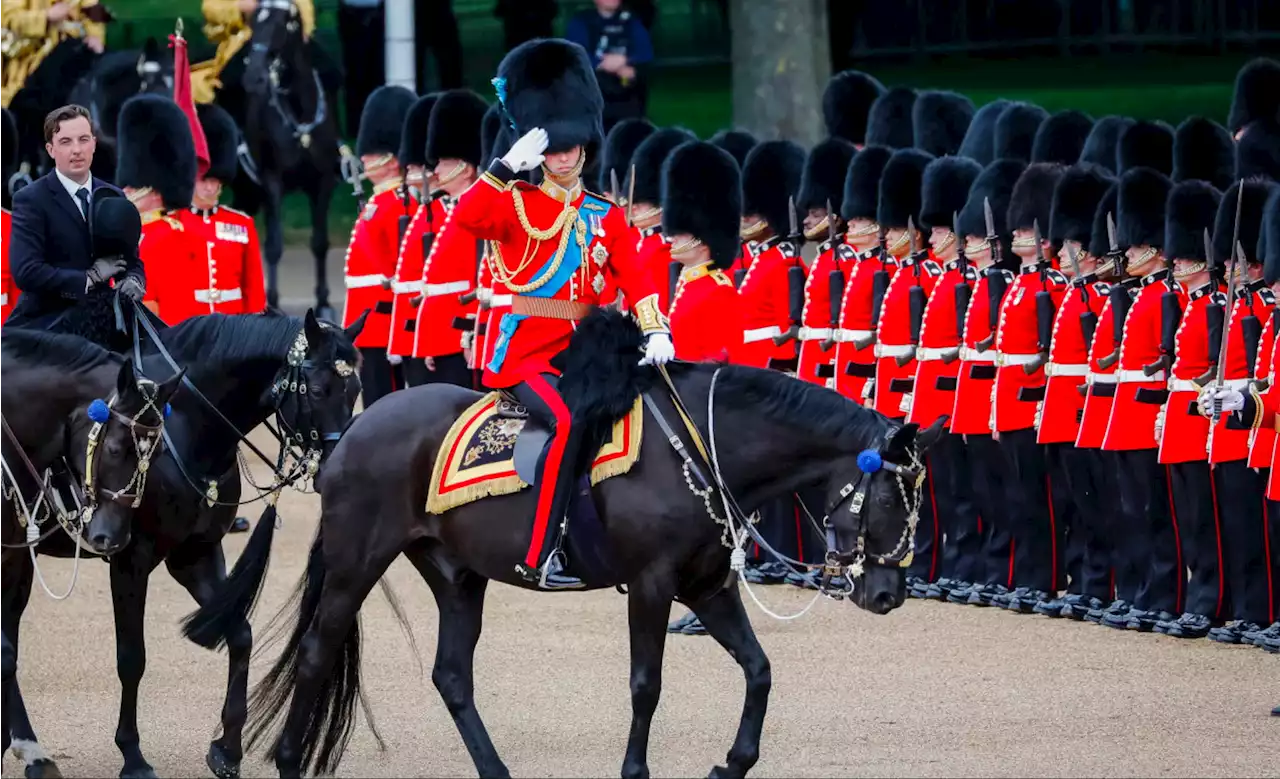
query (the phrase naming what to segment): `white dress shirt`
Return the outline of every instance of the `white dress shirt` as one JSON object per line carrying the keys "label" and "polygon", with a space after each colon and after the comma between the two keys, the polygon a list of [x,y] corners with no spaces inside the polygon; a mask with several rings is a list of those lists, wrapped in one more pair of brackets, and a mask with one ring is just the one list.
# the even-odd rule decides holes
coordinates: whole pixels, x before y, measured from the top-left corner
{"label": "white dress shirt", "polygon": [[[84,184],[79,184],[74,181],[55,168],[55,173],[59,181],[66,190],[79,210],[82,204],[76,194],[80,188],[84,188],[88,190],[89,194],[89,204],[92,205],[93,178],[91,174]],[[88,214],[82,211],[82,216],[88,221]]]}

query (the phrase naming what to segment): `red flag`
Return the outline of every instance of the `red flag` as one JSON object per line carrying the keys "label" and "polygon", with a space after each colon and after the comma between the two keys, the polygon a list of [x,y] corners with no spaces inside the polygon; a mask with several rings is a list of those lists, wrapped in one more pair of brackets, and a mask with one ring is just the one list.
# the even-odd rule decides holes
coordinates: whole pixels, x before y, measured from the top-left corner
{"label": "red flag", "polygon": [[191,128],[198,165],[198,178],[203,178],[210,167],[210,158],[206,136],[200,123],[195,109],[186,41],[181,35],[181,25],[177,32],[170,36],[170,45],[174,50],[174,100],[186,115]]}

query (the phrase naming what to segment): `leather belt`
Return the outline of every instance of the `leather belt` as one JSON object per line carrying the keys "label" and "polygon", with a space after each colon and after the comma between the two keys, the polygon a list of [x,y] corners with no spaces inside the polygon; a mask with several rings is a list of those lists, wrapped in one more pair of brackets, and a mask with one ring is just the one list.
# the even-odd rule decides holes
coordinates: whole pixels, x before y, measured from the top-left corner
{"label": "leather belt", "polygon": [[777,325],[773,326],[744,330],[744,343],[752,343],[766,340],[781,335],[781,328]]}
{"label": "leather belt", "polygon": [[540,318],[573,321],[577,321],[586,317],[595,307],[590,304],[575,301],[516,295],[512,296],[511,309],[514,314]]}
{"label": "leather belt", "polygon": [[825,340],[831,337],[833,331],[831,327],[825,328],[800,327],[798,336],[800,341],[810,341]]}
{"label": "leather belt", "polygon": [[450,294],[464,293],[470,290],[471,284],[468,280],[458,281],[438,284],[427,283],[424,288],[424,297],[433,297]]}
{"label": "leather belt", "polygon": [[1039,354],[1013,354],[1002,352],[998,353],[995,361],[998,366],[1018,366],[1030,364],[1041,358]]}
{"label": "leather belt", "polygon": [[421,280],[415,281],[396,281],[392,283],[392,292],[399,294],[404,294],[417,292],[421,291],[423,286]]}
{"label": "leather belt", "polygon": [[223,302],[237,301],[242,299],[242,292],[241,288],[223,289],[211,288],[195,290],[194,295],[196,301],[201,303],[212,304]]}
{"label": "leather belt", "polygon": [[908,356],[913,355],[917,347],[910,345],[890,345],[879,343],[875,345],[874,355],[878,358]]}
{"label": "leather belt", "polygon": [[1115,372],[1115,381],[1118,383],[1137,383],[1164,382],[1166,379],[1166,373],[1162,370],[1149,376],[1145,374],[1143,370],[1126,370],[1122,369]]}
{"label": "leather belt", "polygon": [[916,352],[916,359],[920,362],[926,362],[938,360],[942,360],[953,355],[959,354],[956,347],[939,348],[931,347],[919,347]]}
{"label": "leather belt", "polygon": [[961,347],[960,352],[960,357],[962,361],[970,362],[991,363],[995,362],[996,354],[995,350],[979,351],[970,347]]}
{"label": "leather belt", "polygon": [[380,286],[387,280],[386,276],[379,274],[370,274],[372,275],[350,276],[344,276],[344,284],[346,288],[350,289]]}
{"label": "leather belt", "polygon": [[1083,377],[1088,376],[1089,368],[1087,364],[1068,364],[1049,362],[1046,366],[1046,377],[1060,376]]}

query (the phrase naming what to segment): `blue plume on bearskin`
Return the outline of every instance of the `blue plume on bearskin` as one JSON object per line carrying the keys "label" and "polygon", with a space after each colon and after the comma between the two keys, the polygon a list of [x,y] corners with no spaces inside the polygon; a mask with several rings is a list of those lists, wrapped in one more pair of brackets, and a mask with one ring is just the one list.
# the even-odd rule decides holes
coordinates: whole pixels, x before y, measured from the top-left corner
{"label": "blue plume on bearskin", "polygon": [[537,126],[548,133],[548,153],[566,151],[576,146],[583,146],[591,157],[603,140],[602,119],[603,99],[595,74],[585,50],[577,44],[561,39],[537,39],[523,43],[506,54],[498,68],[498,78],[504,79],[505,98],[503,102],[514,125],[516,139]]}

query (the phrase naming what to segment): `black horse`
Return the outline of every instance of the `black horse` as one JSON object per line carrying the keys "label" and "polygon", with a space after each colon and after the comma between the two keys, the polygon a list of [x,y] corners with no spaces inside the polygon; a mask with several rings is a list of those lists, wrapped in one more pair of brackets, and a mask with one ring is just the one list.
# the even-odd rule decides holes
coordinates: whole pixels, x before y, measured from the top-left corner
{"label": "black horse", "polygon": [[23,86],[13,97],[8,107],[15,119],[19,134],[18,163],[25,166],[33,177],[41,175],[51,168],[51,161],[44,149],[43,127],[44,119],[50,111],[68,103],[72,85],[93,67],[99,57],[79,38],[67,38],[57,44],[27,78]]}
{"label": "black horse", "polygon": [[[273,416],[291,443],[314,452],[313,463],[332,448],[349,420],[360,383],[355,372],[357,353],[352,343],[363,321],[345,330],[319,322],[309,310],[305,318],[264,315],[204,315],[156,332],[158,343],[142,339],[143,368],[152,373],[163,371],[173,363],[188,367],[186,390],[173,399],[165,428],[166,450],[151,466],[145,498],[136,512],[128,544],[110,557],[110,580],[116,628],[117,670],[123,689],[115,740],[125,760],[121,776],[155,776],[140,749],[137,721],[138,688],[145,669],[144,618],[149,575],[161,562],[199,604],[206,604],[229,581],[239,597],[253,599],[262,580],[248,580],[236,571],[266,552],[275,523],[273,508],[267,511],[228,581],[221,543],[238,510],[242,478],[236,455],[245,435]],[[236,776],[242,756],[241,735],[246,715],[247,676],[252,637],[247,620],[227,631],[229,666],[227,697],[222,713],[222,735],[211,744],[207,762],[218,776]],[[5,689],[11,698],[12,737],[30,745],[37,741],[15,681]],[[25,592],[12,597],[25,604]]]}
{"label": "black horse", "polygon": [[[355,703],[361,699],[358,611],[370,590],[397,556],[405,554],[432,589],[441,615],[433,678],[481,777],[509,775],[473,704],[473,662],[489,580],[525,587],[513,568],[527,547],[534,492],[487,498],[434,516],[424,510],[436,453],[453,420],[479,397],[474,391],[432,384],[393,394],[357,418],[330,458],[320,481],[323,506],[320,526],[296,600],[296,623],[283,653],[251,697],[251,741],[264,736],[287,705],[283,729],[270,750],[282,776],[296,776],[311,766],[324,774],[336,769],[352,729]],[[940,435],[942,421],[923,432],[901,425],[825,389],[769,371],[738,367],[676,364],[669,375],[712,453],[725,487],[747,510],[808,485],[824,485],[836,550],[828,558],[850,574],[852,602],[879,615],[902,605],[919,494],[920,456]],[[687,603],[745,672],[746,696],[737,737],[717,775],[742,776],[756,763],[771,680],[769,662],[757,641],[730,573],[731,553],[704,500],[686,486],[686,474],[651,412],[646,414],[640,458],[629,474],[602,482],[591,490],[616,566],[608,585],[628,585],[633,719],[622,776],[646,777],[649,730],[661,689],[661,664],[671,601]],[[625,338],[602,338],[589,318],[574,336],[560,390],[592,439],[643,391],[669,421],[679,419],[668,394],[650,391],[656,371],[636,367],[641,335],[631,324]],[[606,403],[590,396],[604,390],[614,397]],[[691,452],[691,434],[680,434]]]}

